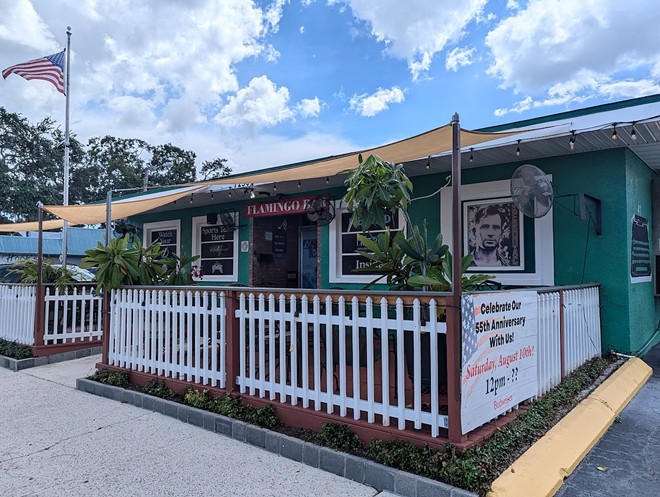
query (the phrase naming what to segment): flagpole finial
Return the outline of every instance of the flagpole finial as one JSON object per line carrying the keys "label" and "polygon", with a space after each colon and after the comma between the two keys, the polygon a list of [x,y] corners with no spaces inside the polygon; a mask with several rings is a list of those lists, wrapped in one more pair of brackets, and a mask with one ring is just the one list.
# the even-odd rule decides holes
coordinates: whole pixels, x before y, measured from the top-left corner
{"label": "flagpole finial", "polygon": [[67,34],[70,35],[71,33],[71,28],[72,30],[71,26],[67,26]]}

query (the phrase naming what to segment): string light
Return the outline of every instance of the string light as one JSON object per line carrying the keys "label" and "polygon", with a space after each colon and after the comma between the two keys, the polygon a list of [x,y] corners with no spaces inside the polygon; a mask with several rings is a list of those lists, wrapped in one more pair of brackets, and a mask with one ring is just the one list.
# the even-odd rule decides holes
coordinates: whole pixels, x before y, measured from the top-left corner
{"label": "string light", "polygon": [[193,202],[193,195],[195,194],[191,194],[189,202],[190,203],[192,204]]}
{"label": "string light", "polygon": [[617,134],[616,127],[616,123],[614,123],[613,126],[613,130],[611,138],[613,140],[617,140],[618,135]]}
{"label": "string light", "polygon": [[326,181],[325,179],[326,184],[329,184],[329,177],[326,177]]}
{"label": "string light", "polygon": [[637,141],[637,135],[634,123],[632,123],[631,137],[633,141]]}
{"label": "string light", "polygon": [[430,155],[427,160],[426,167],[427,170],[430,170],[431,165],[430,162]]}
{"label": "string light", "polygon": [[277,186],[274,182],[273,186],[273,190],[276,191],[277,191]]}
{"label": "string light", "polygon": [[575,131],[572,131],[571,138],[569,139],[569,143],[570,151],[573,152],[574,150],[576,138]]}
{"label": "string light", "polygon": [[211,201],[212,200],[214,199],[214,195],[213,192],[211,192],[210,197]]}
{"label": "string light", "polygon": [[229,188],[228,197],[232,197],[232,190],[230,189]]}
{"label": "string light", "polygon": [[470,151],[469,162],[473,162],[473,148],[470,148]]}
{"label": "string light", "polygon": [[255,197],[255,193],[253,189],[250,189],[250,198],[254,199]]}
{"label": "string light", "polygon": [[298,183],[297,187],[300,188],[301,188],[301,183],[299,180]]}
{"label": "string light", "polygon": [[521,151],[520,150],[520,145],[521,139],[518,139],[517,141],[518,145],[516,151],[516,156],[520,156]]}

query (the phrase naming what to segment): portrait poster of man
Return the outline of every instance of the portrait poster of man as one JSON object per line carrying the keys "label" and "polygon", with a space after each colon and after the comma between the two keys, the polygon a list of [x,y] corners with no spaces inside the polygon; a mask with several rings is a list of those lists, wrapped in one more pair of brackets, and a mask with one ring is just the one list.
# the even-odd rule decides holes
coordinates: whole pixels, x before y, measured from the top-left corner
{"label": "portrait poster of man", "polygon": [[473,254],[473,261],[468,271],[512,271],[524,269],[522,215],[510,199],[494,199],[464,202],[464,254]]}

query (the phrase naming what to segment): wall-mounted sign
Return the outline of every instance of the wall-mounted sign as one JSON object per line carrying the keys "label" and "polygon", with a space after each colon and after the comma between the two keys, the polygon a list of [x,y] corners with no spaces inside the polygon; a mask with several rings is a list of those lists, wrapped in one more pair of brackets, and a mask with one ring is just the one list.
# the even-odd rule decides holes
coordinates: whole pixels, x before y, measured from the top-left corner
{"label": "wall-mounted sign", "polygon": [[652,280],[651,261],[651,247],[649,239],[648,220],[638,215],[634,215],[631,220],[631,283],[649,282]]}
{"label": "wall-mounted sign", "polygon": [[538,394],[537,365],[537,292],[527,292],[503,292],[462,296],[462,326],[461,417],[462,434],[466,433],[505,412],[519,403]]}
{"label": "wall-mounted sign", "polygon": [[246,240],[242,241],[241,240],[240,248],[242,253],[246,253],[249,252],[249,242]]}
{"label": "wall-mounted sign", "polygon": [[[244,215],[247,217],[261,217],[296,214],[304,213],[308,203],[316,196],[302,197],[249,204],[244,205]],[[324,197],[329,199],[329,195]]]}

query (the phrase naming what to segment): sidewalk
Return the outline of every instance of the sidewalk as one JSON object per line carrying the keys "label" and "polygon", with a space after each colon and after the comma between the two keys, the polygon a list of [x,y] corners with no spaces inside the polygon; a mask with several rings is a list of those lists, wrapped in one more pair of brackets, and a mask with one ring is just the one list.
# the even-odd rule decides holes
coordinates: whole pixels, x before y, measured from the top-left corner
{"label": "sidewalk", "polygon": [[100,356],[47,365],[18,372],[0,369],[0,420],[0,497],[29,496],[96,496],[119,495],[144,496],[324,496],[385,497],[391,495],[314,468],[281,457],[159,414],[75,390],[75,379],[91,374]]}
{"label": "sidewalk", "polygon": [[619,416],[620,422],[615,422],[569,478],[568,477],[556,497],[654,497],[660,494],[660,344],[657,344],[643,359],[653,370],[653,375]]}

